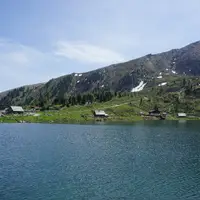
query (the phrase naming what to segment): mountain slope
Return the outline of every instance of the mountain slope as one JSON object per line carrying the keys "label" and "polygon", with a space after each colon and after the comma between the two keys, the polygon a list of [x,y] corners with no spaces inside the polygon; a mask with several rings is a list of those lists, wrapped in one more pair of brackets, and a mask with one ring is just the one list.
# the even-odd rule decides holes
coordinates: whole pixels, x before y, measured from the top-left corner
{"label": "mountain slope", "polygon": [[96,70],[80,74],[71,74],[54,79],[44,84],[35,85],[22,87],[0,94],[0,105],[8,105],[12,104],[19,105],[38,104],[41,100],[44,101],[54,102],[54,100],[65,97],[69,95],[102,90],[121,91],[129,91],[140,83],[141,80],[147,83],[146,88],[153,87],[155,86],[155,79],[157,82],[159,75],[161,83],[163,76],[168,77],[169,80],[171,76],[200,76],[200,42],[196,42],[180,49],[176,49],[166,52],[154,55],[150,54],[140,58],[123,63],[116,64]]}

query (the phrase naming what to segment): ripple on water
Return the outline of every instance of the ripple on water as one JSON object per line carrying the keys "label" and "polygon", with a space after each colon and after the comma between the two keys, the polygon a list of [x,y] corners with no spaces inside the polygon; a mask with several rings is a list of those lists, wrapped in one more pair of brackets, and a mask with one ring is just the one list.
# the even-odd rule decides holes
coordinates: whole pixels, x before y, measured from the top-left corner
{"label": "ripple on water", "polygon": [[42,199],[48,200],[79,199],[142,199],[165,200],[171,199],[192,200],[200,199],[200,150],[199,146],[200,142],[199,123],[155,122],[145,122],[132,125],[41,125],[24,124],[18,125],[0,125],[0,199],[5,200],[18,200],[25,199],[29,200]]}

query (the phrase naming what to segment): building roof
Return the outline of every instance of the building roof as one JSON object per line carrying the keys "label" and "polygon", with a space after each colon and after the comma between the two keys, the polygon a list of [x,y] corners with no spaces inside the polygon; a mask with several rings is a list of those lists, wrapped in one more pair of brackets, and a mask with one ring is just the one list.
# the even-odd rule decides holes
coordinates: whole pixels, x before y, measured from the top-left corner
{"label": "building roof", "polygon": [[160,111],[158,110],[151,110],[148,112],[153,113],[160,113]]}
{"label": "building roof", "polygon": [[186,117],[188,115],[185,113],[178,113],[177,115],[180,117]]}
{"label": "building roof", "polygon": [[95,111],[95,115],[100,115],[107,116],[109,115],[104,112],[106,111],[100,110],[95,110],[94,113]]}
{"label": "building roof", "polygon": [[11,106],[12,111],[15,112],[24,112],[23,108],[19,106]]}

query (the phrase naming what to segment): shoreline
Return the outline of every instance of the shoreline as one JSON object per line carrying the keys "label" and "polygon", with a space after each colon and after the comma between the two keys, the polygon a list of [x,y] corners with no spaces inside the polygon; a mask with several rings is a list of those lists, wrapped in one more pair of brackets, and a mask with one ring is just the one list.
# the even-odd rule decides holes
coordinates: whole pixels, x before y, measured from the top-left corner
{"label": "shoreline", "polygon": [[48,121],[50,120],[35,120],[31,121],[27,120],[26,119],[24,116],[23,120],[17,119],[19,120],[13,119],[7,119],[1,120],[4,118],[0,118],[0,124],[95,124],[114,124],[119,123],[126,124],[140,122],[146,122],[151,121],[149,122],[158,121],[180,121],[178,122],[185,121],[199,121],[200,119],[200,118],[171,118],[163,120],[155,119],[138,119],[140,118],[134,119],[130,119],[126,118],[122,119],[116,119],[98,120],[91,119],[89,120],[80,120],[76,119],[70,120],[57,120],[59,119]]}

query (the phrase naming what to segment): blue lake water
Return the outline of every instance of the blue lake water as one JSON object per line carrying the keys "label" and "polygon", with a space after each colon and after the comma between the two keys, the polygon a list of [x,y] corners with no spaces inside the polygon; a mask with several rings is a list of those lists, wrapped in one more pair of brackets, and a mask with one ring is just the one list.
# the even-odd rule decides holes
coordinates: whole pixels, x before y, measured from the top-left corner
{"label": "blue lake water", "polygon": [[200,122],[162,122],[143,122],[126,125],[62,125],[28,124],[0,124],[0,200],[89,200],[113,199],[164,200],[196,200],[200,199]]}

